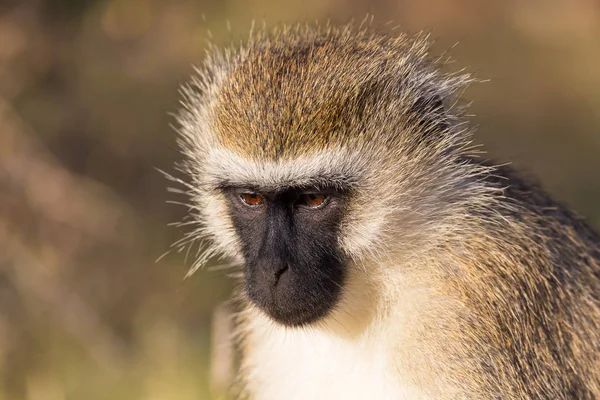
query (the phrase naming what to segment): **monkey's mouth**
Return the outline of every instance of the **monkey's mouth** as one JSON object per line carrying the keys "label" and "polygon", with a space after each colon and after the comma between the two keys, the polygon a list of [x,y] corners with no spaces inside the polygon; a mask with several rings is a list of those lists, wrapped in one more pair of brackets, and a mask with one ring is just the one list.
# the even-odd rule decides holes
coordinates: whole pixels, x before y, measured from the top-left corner
{"label": "monkey's mouth", "polygon": [[333,265],[329,262],[328,269],[318,271],[317,267],[309,268],[290,265],[278,271],[270,277],[265,277],[265,273],[256,273],[256,268],[246,268],[245,288],[251,301],[277,323],[292,327],[301,326],[313,323],[325,317],[333,310],[341,295],[342,286],[344,279],[344,274],[341,265]]}

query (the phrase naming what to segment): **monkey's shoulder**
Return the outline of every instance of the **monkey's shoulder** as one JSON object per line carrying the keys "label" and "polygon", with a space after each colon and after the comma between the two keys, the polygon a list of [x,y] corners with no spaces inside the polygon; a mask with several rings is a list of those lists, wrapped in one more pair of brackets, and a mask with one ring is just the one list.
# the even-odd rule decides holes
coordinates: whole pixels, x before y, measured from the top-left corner
{"label": "monkey's shoulder", "polygon": [[485,179],[487,184],[502,189],[503,203],[507,206],[502,208],[502,213],[521,222],[532,224],[532,228],[543,230],[550,237],[556,236],[562,238],[566,234],[573,235],[572,239],[596,250],[596,257],[600,260],[600,236],[583,217],[549,195],[535,180],[508,166],[498,166],[493,173],[488,174]]}

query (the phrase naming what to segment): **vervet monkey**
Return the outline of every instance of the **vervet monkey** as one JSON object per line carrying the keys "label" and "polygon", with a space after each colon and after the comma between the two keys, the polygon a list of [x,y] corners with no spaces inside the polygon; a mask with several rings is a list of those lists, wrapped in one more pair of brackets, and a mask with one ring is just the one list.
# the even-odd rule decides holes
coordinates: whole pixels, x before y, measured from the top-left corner
{"label": "vervet monkey", "polygon": [[197,230],[191,234],[209,241],[209,255],[219,254],[232,260],[244,272],[237,332],[242,353],[242,397],[263,400],[362,399],[600,399],[600,239],[587,224],[509,169],[481,162],[471,144],[472,133],[456,103],[470,76],[443,73],[438,62],[429,55],[429,43],[422,35],[386,35],[371,27],[343,26],[339,28],[301,25],[256,33],[240,49],[211,52],[199,74],[186,89],[183,110],[177,115]]}

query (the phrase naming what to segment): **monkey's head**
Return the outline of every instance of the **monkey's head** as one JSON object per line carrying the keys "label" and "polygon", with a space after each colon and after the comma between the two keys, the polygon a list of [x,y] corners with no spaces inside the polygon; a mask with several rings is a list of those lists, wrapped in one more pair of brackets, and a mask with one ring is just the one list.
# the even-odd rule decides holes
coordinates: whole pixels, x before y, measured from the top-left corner
{"label": "monkey's head", "polygon": [[468,138],[448,106],[469,78],[442,74],[427,57],[428,43],[423,37],[388,37],[367,29],[341,28],[295,27],[256,35],[241,49],[224,52],[213,51],[196,80],[186,89],[185,107],[178,117],[181,127],[181,146],[187,158],[185,169],[190,175],[195,217],[201,227],[197,232],[210,242],[210,249],[243,264],[245,291],[252,302],[275,321],[291,327],[319,321],[343,304],[351,276],[357,286],[386,275],[386,270],[376,268],[392,255],[405,258],[406,263],[437,243],[434,238],[447,234],[457,214],[451,209],[464,206],[463,195],[472,176],[466,168],[459,168]]}

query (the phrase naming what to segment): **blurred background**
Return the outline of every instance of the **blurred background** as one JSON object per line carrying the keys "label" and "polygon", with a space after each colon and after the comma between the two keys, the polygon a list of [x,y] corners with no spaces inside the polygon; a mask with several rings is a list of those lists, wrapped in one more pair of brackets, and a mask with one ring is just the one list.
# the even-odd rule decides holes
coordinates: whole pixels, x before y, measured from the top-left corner
{"label": "blurred background", "polygon": [[128,399],[218,399],[210,390],[211,318],[213,308],[227,298],[231,287],[223,272],[201,271],[186,281],[182,280],[192,261],[175,252],[155,262],[185,231],[168,225],[181,219],[186,209],[165,202],[179,199],[165,190],[170,185],[155,168],[171,171],[178,157],[170,113],[178,109],[178,87],[188,79],[193,65],[201,63],[208,38],[221,45],[247,37],[253,19],[271,25],[281,22],[362,19],[371,12],[379,25],[391,21],[409,31],[430,31],[436,40],[434,50],[438,55],[451,48],[455,69],[465,68],[490,82],[473,85],[464,96],[472,102],[473,124],[478,126],[477,141],[484,144],[491,157],[510,162],[540,181],[554,196],[587,217],[592,224],[600,228],[600,3],[596,0],[441,0],[424,2],[415,0],[311,0],[280,2],[270,0],[0,0],[0,400]]}

